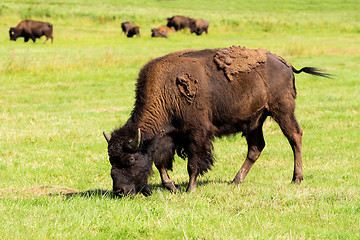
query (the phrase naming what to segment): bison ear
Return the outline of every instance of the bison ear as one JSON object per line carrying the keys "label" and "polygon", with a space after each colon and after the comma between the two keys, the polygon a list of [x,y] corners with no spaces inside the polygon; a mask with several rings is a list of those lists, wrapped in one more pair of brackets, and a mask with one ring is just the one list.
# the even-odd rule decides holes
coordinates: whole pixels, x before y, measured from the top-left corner
{"label": "bison ear", "polygon": [[108,144],[110,142],[110,138],[105,132],[104,130],[103,134]]}
{"label": "bison ear", "polygon": [[141,140],[141,131],[139,127],[137,131],[137,132],[134,138],[135,139],[130,140],[128,144],[129,149],[135,152],[139,149]]}

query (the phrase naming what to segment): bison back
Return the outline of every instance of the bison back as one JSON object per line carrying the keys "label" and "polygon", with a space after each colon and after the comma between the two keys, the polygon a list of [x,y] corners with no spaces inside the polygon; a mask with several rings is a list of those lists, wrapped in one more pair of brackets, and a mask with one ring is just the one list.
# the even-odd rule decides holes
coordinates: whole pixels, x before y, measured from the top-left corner
{"label": "bison back", "polygon": [[38,21],[31,20],[27,19],[20,22],[16,28],[20,29],[26,34],[31,35],[36,37],[40,37],[44,35],[51,36],[53,31],[53,26],[51,23]]}

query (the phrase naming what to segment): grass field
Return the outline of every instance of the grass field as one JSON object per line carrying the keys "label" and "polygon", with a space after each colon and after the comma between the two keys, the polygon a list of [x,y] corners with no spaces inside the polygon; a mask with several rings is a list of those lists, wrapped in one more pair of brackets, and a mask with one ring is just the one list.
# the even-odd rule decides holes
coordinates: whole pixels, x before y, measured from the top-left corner
{"label": "grass field", "polygon": [[[31,0],[4,0],[0,5],[0,239],[360,239],[360,3],[356,0],[332,1],[272,1],[218,1],[187,0],[163,1],[157,0],[139,1]],[[303,73],[295,78],[298,93],[296,115],[304,131],[303,148],[304,181],[299,185],[290,185],[293,168],[292,152],[289,144],[274,121],[267,120],[264,127],[266,148],[242,185],[236,186],[229,185],[245,159],[247,147],[245,140],[239,135],[215,140],[216,163],[213,169],[199,179],[197,191],[192,194],[185,193],[188,177],[185,161],[176,158],[171,176],[183,189],[179,194],[172,194],[162,188],[159,174],[155,169],[150,181],[154,192],[149,198],[141,195],[119,199],[111,194],[112,183],[107,153],[107,144],[102,135],[103,130],[110,132],[127,121],[133,106],[135,83],[139,69],[149,60],[177,50],[227,47],[238,45],[250,48],[264,48],[285,58],[297,68],[311,66],[323,68],[335,75],[333,79],[318,78]],[[210,20],[209,35],[196,36],[184,31],[169,34],[169,39],[152,39],[150,29],[167,23],[166,18],[177,14]],[[54,25],[54,43],[42,44],[43,38],[36,42],[10,41],[8,31],[24,18],[48,21]],[[127,39],[120,31],[120,23],[129,19],[140,26],[141,38]]]}

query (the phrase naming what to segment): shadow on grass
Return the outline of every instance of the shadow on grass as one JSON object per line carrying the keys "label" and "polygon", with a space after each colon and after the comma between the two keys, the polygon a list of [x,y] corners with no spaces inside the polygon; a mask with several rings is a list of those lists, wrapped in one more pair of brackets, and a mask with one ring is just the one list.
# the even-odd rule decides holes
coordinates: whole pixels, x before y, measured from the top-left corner
{"label": "shadow on grass", "polygon": [[[198,186],[196,187],[201,187],[209,185],[218,184],[230,184],[232,183],[224,180],[199,180],[196,185]],[[178,190],[177,194],[178,193],[185,193],[189,183],[187,182],[178,182],[180,183],[175,183],[175,185]],[[168,191],[167,189],[162,186],[162,184],[153,184],[151,186],[153,190],[153,191],[161,189],[164,191]]]}
{"label": "shadow on grass", "polygon": [[[75,197],[90,198],[103,198],[114,199],[118,199],[123,198],[114,194],[111,190],[96,189],[94,190],[89,190],[80,192],[76,191],[64,193],[52,193],[48,195],[51,196],[62,196],[66,198],[66,199],[70,199]],[[226,181],[206,180],[202,181],[198,181],[197,186],[204,186],[210,184],[218,184],[218,183],[222,184],[227,183]],[[188,185],[188,182],[182,182],[178,184],[176,184],[178,191],[177,193],[186,193],[186,189]],[[154,184],[150,185],[152,189],[152,192],[161,191],[168,191],[167,189],[162,186],[162,184]],[[127,196],[125,197],[129,197],[131,196]]]}
{"label": "shadow on grass", "polygon": [[108,198],[112,199],[119,198],[119,197],[115,195],[112,191],[108,190],[97,189],[93,190],[89,190],[81,192],[60,193],[52,194],[48,194],[51,196],[62,196],[68,199],[76,197],[89,198]]}

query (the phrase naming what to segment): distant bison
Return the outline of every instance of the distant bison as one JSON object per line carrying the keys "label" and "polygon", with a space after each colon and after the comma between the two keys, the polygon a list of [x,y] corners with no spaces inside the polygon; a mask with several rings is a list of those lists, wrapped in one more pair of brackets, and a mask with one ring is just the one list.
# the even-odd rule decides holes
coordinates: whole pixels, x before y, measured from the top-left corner
{"label": "distant bison", "polygon": [[22,20],[14,29],[13,27],[9,29],[10,40],[16,41],[16,39],[20,37],[24,37],[24,42],[27,42],[30,38],[35,44],[36,38],[37,38],[43,37],[41,36],[46,36],[46,40],[44,42],[45,44],[50,37],[52,43],[53,41],[53,35],[52,37],[53,29],[53,25],[47,22],[43,22],[31,20]]}
{"label": "distant bison", "polygon": [[128,35],[129,30],[133,28],[134,27],[131,21],[128,21],[121,23],[121,27],[124,34],[127,35]]}
{"label": "distant bison", "polygon": [[166,26],[159,26],[158,28],[159,32],[163,33],[174,32],[174,30]]}
{"label": "distant bison", "polygon": [[205,20],[201,19],[192,19],[191,18],[189,28],[190,26],[190,32],[192,33],[196,33],[197,35],[201,35],[204,31],[207,35],[208,33],[209,22]]}
{"label": "distant bison", "polygon": [[140,30],[139,26],[135,26],[133,27],[128,30],[127,37],[130,38],[134,36],[135,35],[138,37],[140,37],[140,32],[139,28]]}
{"label": "distant bison", "polygon": [[175,15],[177,16],[170,17],[172,18],[167,18],[167,27],[172,28],[170,27],[174,27],[175,31],[182,30],[180,29],[188,28],[190,23],[191,18],[190,18],[183,16]]}
{"label": "distant bison", "polygon": [[154,28],[150,31],[152,31],[152,33],[151,37],[160,37],[167,38],[168,36],[167,37],[167,32],[161,32],[158,28]]}
{"label": "distant bison", "polygon": [[180,157],[188,159],[187,169],[189,176],[188,192],[195,191],[198,176],[210,170],[214,161],[213,153],[213,138],[242,132],[247,141],[248,149],[245,161],[233,180],[233,184],[242,183],[264,148],[263,125],[268,116],[273,118],[278,124],[291,145],[294,157],[294,167],[292,182],[299,183],[303,180],[302,157],[302,130],[295,117],[295,103],[296,93],[294,73],[302,72],[325,77],[329,76],[315,68],[307,67],[297,70],[288,62],[282,58],[263,49],[248,49],[235,46],[229,48],[199,50],[201,51],[188,50],[169,54],[151,61],[143,67],[138,76],[135,105],[130,117],[123,126],[113,131],[111,135],[103,134],[108,143],[108,153],[111,166],[111,175],[113,182],[113,190],[116,195],[134,195],[140,192],[147,195],[152,192],[147,180],[152,172],[153,162],[159,171],[163,186],[172,191],[178,190],[166,171],[172,169],[175,151]]}

